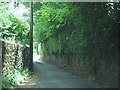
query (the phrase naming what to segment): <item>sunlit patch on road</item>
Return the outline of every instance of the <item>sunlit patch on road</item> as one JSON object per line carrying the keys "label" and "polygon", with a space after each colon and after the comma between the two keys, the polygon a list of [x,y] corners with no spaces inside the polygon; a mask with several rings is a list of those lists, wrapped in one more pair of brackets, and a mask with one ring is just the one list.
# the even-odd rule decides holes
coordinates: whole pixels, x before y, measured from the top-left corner
{"label": "sunlit patch on road", "polygon": [[35,54],[33,54],[33,62],[40,61],[40,57],[42,56]]}

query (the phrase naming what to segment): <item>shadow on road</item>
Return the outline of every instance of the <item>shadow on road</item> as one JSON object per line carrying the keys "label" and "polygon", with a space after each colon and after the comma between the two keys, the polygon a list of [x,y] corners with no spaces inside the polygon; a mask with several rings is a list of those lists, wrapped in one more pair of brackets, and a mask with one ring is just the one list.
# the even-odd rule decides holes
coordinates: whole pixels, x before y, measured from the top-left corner
{"label": "shadow on road", "polygon": [[41,65],[45,63],[38,61],[32,62],[35,64],[40,64]]}

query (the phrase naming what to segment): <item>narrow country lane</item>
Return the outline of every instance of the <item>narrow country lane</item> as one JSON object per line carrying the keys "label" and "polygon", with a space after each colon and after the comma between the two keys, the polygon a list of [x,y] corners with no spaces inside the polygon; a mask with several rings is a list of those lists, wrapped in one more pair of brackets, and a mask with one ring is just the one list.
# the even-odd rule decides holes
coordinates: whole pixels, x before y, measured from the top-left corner
{"label": "narrow country lane", "polygon": [[65,71],[54,66],[43,62],[39,60],[40,58],[40,56],[36,55],[34,55],[34,63],[33,61],[34,69],[34,75],[30,78],[32,79],[30,79],[24,83],[23,83],[16,88],[101,88],[98,85],[89,81],[86,81],[79,77],[71,74],[67,72],[65,72]]}
{"label": "narrow country lane", "polygon": [[85,81],[78,77],[70,74],[71,73],[64,72],[63,70],[59,69],[52,65],[45,63],[43,63],[39,61],[35,61],[34,64],[34,69],[36,74],[38,78],[37,80],[38,80],[36,85],[33,86],[36,88],[98,88],[98,86],[92,83]]}

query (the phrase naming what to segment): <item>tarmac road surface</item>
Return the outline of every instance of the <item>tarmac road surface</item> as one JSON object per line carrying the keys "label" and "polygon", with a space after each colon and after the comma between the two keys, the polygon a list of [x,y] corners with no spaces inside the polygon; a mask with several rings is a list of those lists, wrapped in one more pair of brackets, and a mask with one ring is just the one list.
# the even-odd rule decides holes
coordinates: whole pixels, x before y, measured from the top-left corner
{"label": "tarmac road surface", "polygon": [[40,59],[40,56],[36,55],[34,55],[34,63],[33,61],[34,69],[34,75],[27,81],[23,83],[16,87],[19,88],[100,88],[97,84],[89,81],[87,81],[77,76],[76,76],[64,71],[64,70],[58,68],[52,65],[42,62],[38,59]]}
{"label": "tarmac road surface", "polygon": [[37,83],[32,86],[35,88],[99,88],[98,85],[95,84],[90,82],[86,81],[79,77],[71,74],[60,69],[52,65],[38,61],[35,61],[34,64],[34,70],[37,77]]}

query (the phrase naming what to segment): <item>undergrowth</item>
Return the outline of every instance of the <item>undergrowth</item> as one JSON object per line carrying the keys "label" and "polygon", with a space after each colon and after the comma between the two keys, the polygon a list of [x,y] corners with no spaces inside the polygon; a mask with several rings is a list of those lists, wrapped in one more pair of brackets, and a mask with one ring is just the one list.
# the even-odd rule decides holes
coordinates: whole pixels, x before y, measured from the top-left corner
{"label": "undergrowth", "polygon": [[19,70],[15,69],[11,70],[8,70],[3,73],[3,79],[2,84],[2,88],[12,88],[21,83],[25,80],[29,78],[27,77],[30,77],[30,74],[28,70],[29,69],[24,69],[24,70],[20,72]]}

